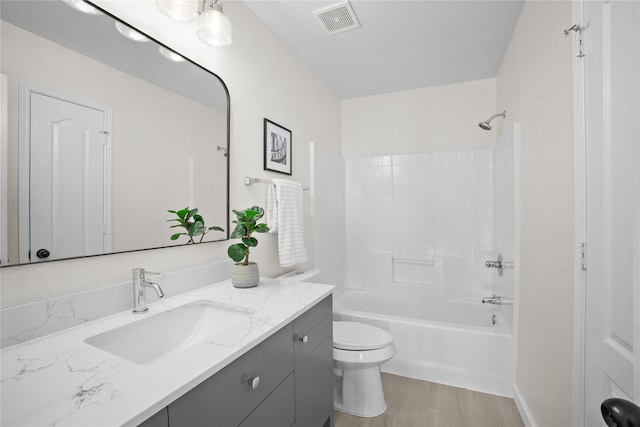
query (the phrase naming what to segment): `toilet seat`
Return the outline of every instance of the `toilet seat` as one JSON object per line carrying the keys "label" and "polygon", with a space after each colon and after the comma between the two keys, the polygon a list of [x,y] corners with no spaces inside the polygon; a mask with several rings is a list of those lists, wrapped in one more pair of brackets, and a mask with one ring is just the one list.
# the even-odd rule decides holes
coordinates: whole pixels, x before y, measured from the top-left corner
{"label": "toilet seat", "polygon": [[333,347],[337,349],[354,351],[373,350],[381,349],[391,346],[393,342],[391,334],[383,329],[370,325],[358,322],[340,321],[333,321]]}
{"label": "toilet seat", "polygon": [[334,366],[339,368],[364,369],[383,364],[393,358],[397,352],[394,344],[380,349],[360,351],[349,350],[345,350],[334,348],[333,351]]}

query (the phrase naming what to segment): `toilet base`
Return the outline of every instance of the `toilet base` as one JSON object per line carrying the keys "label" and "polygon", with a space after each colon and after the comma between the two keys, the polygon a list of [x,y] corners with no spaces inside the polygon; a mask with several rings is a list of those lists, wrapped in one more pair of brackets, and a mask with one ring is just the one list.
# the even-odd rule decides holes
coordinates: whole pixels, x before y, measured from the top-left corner
{"label": "toilet base", "polygon": [[370,414],[370,415],[366,414],[362,414],[348,411],[341,405],[337,404],[334,404],[334,409],[336,410],[347,414],[356,416],[361,417],[375,417],[383,414],[386,410],[386,403],[385,405],[379,413]]}
{"label": "toilet base", "polygon": [[334,408],[342,412],[362,417],[374,417],[383,414],[387,408],[384,396],[381,379],[379,366],[376,366],[363,369],[346,369],[338,370],[335,383],[334,394]]}

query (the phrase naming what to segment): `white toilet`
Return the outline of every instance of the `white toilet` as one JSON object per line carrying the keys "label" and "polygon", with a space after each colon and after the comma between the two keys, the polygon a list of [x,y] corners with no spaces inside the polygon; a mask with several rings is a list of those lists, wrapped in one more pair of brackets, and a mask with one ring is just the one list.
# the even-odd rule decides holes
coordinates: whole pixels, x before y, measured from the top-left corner
{"label": "white toilet", "polygon": [[334,388],[334,407],[338,410],[355,415],[365,417],[372,417],[382,414],[386,409],[386,403],[384,397],[380,374],[380,365],[391,359],[396,353],[391,334],[383,329],[359,322],[333,321],[333,328]]}
{"label": "white toilet", "polygon": [[[373,417],[384,413],[386,407],[380,375],[380,365],[391,359],[396,353],[391,334],[383,329],[365,323],[342,321],[333,321],[334,393],[334,405],[335,409],[351,414],[364,417]],[[291,272],[278,279],[312,282],[316,282],[321,271],[313,270]]]}

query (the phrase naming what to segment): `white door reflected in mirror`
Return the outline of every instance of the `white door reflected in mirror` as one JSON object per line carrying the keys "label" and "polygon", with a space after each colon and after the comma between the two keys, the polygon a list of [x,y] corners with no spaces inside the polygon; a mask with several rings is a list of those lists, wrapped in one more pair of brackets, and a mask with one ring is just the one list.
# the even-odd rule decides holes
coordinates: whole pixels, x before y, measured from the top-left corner
{"label": "white door reflected in mirror", "polygon": [[37,262],[65,258],[103,254],[111,252],[111,226],[110,221],[111,203],[110,186],[111,178],[109,133],[110,113],[109,108],[96,105],[89,105],[34,91],[26,90],[29,108],[25,111],[29,130],[29,158],[24,164],[28,168],[30,185],[21,183],[24,209],[21,209],[21,223],[29,225],[28,233],[20,233],[24,238],[21,244],[21,262]]}

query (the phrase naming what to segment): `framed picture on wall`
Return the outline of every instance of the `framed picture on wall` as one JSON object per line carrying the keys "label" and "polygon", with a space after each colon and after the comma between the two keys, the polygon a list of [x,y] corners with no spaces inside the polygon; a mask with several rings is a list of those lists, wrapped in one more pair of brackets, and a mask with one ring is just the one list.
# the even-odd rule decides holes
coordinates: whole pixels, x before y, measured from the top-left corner
{"label": "framed picture on wall", "polygon": [[265,118],[264,121],[264,170],[268,170],[285,174],[292,175],[292,131]]}

